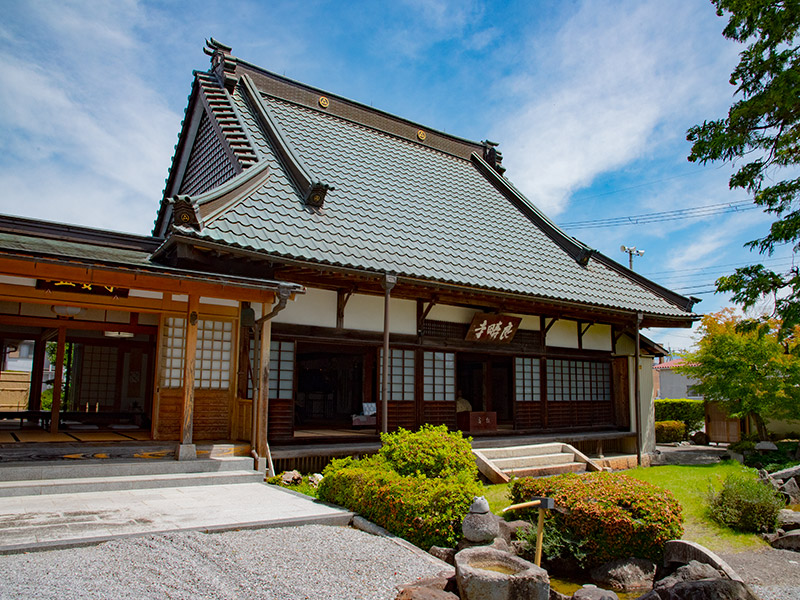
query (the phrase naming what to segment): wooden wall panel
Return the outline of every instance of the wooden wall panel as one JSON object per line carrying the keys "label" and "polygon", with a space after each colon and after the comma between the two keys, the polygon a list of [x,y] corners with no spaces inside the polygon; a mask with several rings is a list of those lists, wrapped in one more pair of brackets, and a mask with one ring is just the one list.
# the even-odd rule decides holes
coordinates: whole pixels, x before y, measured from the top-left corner
{"label": "wooden wall panel", "polygon": [[194,441],[207,440],[230,440],[231,394],[230,390],[217,390],[195,389],[195,402],[193,424],[194,433],[193,437]]}
{"label": "wooden wall panel", "polygon": [[238,441],[249,441],[252,433],[252,423],[253,399],[246,399],[237,397],[234,403],[234,410],[232,428],[233,438]]}
{"label": "wooden wall panel", "polygon": [[429,423],[435,425],[444,424],[452,429],[456,429],[456,404],[454,401],[434,402],[423,402],[423,419],[425,423]]}
{"label": "wooden wall panel", "polygon": [[269,399],[269,406],[268,431],[268,440],[293,438],[293,420],[294,400],[285,400]]}
{"label": "wooden wall panel", "polygon": [[158,405],[157,428],[154,432],[154,439],[159,440],[178,440],[180,436],[180,428],[182,412],[182,398],[180,389],[162,389],[159,394],[160,400]]}
{"label": "wooden wall panel", "polygon": [[404,401],[388,402],[388,427],[389,431],[394,431],[400,427],[411,430],[416,429],[416,408],[414,402]]}
{"label": "wooden wall panel", "polygon": [[542,405],[542,402],[531,402],[519,402],[515,403],[515,429],[543,429],[544,425]]}

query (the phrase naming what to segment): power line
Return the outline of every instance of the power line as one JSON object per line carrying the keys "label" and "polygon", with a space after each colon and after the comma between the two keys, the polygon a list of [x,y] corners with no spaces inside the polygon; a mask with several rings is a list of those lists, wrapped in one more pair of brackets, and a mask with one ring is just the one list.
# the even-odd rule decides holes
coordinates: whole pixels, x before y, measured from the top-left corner
{"label": "power line", "polygon": [[776,257],[774,258],[768,258],[758,261],[727,263],[719,264],[712,267],[697,267],[682,269],[655,271],[644,273],[645,276],[649,277],[666,273],[689,272],[699,272],[709,268],[739,267],[743,266],[747,266],[756,262],[761,263],[772,263],[780,261],[793,260],[793,257]]}
{"label": "power line", "polygon": [[693,219],[733,212],[742,212],[759,208],[749,200],[708,205],[677,210],[649,213],[604,219],[598,219],[560,223],[561,227],[567,229],[586,229],[623,226],[630,225],[638,225],[686,219]]}

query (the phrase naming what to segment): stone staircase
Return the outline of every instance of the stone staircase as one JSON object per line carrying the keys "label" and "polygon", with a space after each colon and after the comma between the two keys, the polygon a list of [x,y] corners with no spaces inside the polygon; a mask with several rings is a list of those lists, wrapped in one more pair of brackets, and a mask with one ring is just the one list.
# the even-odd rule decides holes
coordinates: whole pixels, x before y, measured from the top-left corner
{"label": "stone staircase", "polygon": [[169,459],[114,459],[63,461],[12,462],[0,464],[0,497],[159,488],[263,482],[264,474],[253,470],[253,458],[226,456],[203,458],[191,461],[177,461]]}
{"label": "stone staircase", "polygon": [[565,473],[601,470],[601,468],[585,455],[569,444],[556,442],[540,444],[481,448],[472,450],[480,472],[492,483],[506,483],[513,477],[540,477]]}

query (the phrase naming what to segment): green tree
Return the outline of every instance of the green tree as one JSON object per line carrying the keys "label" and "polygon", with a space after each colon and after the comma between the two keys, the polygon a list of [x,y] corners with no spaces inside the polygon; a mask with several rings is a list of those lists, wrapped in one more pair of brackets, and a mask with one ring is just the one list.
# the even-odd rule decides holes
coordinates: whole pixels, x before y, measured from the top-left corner
{"label": "green tree", "polygon": [[[693,143],[689,160],[704,163],[719,161],[736,164],[736,169],[728,182],[731,189],[745,189],[752,195],[754,202],[776,217],[767,235],[746,244],[762,254],[771,254],[777,245],[792,243],[796,252],[800,246],[800,179],[797,175],[800,162],[800,51],[798,31],[800,27],[800,0],[712,0],[719,16],[730,18],[723,32],[724,37],[747,45],[740,55],[740,60],[729,81],[736,89],[734,102],[725,118],[705,122],[688,130],[687,139]],[[756,263],[717,280],[717,292],[733,292],[733,300],[748,309],[765,296],[774,299],[775,314],[783,324],[781,335],[787,335],[800,321],[800,273],[796,267],[787,272],[776,272]]]}
{"label": "green tree", "polygon": [[757,327],[743,328],[741,320],[729,309],[703,316],[700,331],[703,336],[696,351],[685,355],[685,364],[674,369],[700,381],[694,389],[708,400],[719,402],[727,413],[734,418],[751,417],[756,424],[760,440],[769,439],[765,421],[769,418],[778,419],[796,418],[800,411],[800,348],[794,335],[780,337],[781,323],[773,319],[766,319]]}

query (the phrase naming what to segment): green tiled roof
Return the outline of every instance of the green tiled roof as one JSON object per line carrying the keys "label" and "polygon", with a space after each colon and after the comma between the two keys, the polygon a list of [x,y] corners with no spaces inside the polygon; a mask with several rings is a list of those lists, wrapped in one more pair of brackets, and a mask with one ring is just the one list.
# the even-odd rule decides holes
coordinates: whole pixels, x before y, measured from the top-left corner
{"label": "green tiled roof", "polygon": [[[537,298],[634,311],[670,317],[687,317],[692,315],[674,301],[676,295],[662,294],[605,257],[594,257],[583,267],[549,234],[540,228],[479,171],[474,162],[328,113],[264,94],[260,98],[286,141],[313,176],[336,189],[328,192],[322,209],[307,207],[286,166],[241,84],[230,95],[260,163],[268,163],[268,173],[261,184],[202,217],[200,230],[176,227],[183,234],[282,257],[355,268],[521,294]],[[247,171],[227,184],[249,178]],[[202,206],[203,195],[194,200]]]}

